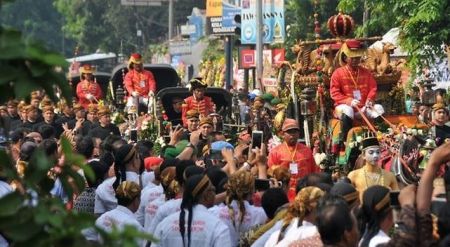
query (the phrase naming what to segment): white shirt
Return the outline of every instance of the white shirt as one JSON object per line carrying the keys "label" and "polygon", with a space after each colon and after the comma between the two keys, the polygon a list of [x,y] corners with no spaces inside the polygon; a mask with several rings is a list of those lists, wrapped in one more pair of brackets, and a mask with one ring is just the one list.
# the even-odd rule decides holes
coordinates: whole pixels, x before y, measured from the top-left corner
{"label": "white shirt", "polygon": [[143,225],[145,224],[145,209],[147,205],[153,201],[158,198],[163,198],[164,200],[163,187],[160,185],[153,187],[146,186],[141,192],[140,204],[138,209],[135,214],[139,222]]}
{"label": "white shirt", "polygon": [[180,208],[182,200],[181,198],[177,199],[174,199],[167,201],[159,207],[157,211],[156,212],[155,216],[150,225],[147,231],[147,228],[146,230],[147,233],[153,234],[158,224],[162,221],[168,216],[181,210]]}
{"label": "white shirt", "polygon": [[[102,182],[96,189],[95,201],[94,212],[96,214],[102,214],[108,211],[112,210],[117,207],[117,200],[115,196],[115,192],[112,186],[116,179],[116,177],[111,177]],[[140,184],[140,178],[138,174],[134,172],[130,172],[126,171],[126,181],[130,181]]]}
{"label": "white shirt", "polygon": [[[195,247],[199,247],[203,246],[208,247],[231,247],[232,245],[230,237],[230,232],[227,226],[216,216],[210,213],[204,205],[197,205],[193,207],[192,215],[190,246]],[[159,238],[160,241],[156,244],[152,244],[152,247],[157,246],[165,247],[184,246],[179,227],[179,221],[180,213],[178,212],[165,218],[162,222],[158,224],[155,230],[155,236]],[[185,246],[188,246],[188,210],[185,210],[185,232],[184,236]]]}
{"label": "white shirt", "polygon": [[[101,215],[95,222],[96,226],[106,231],[111,233],[113,225],[119,230],[121,230],[127,225],[133,226],[139,231],[143,232],[143,229],[135,217],[133,212],[132,212],[127,208],[123,206],[118,205],[116,208]],[[142,240],[139,240],[139,246],[142,246]]]}
{"label": "white shirt", "polygon": [[369,247],[375,247],[381,244],[389,242],[391,238],[381,230],[379,230],[377,234],[371,239],[369,243]]}
{"label": "white shirt", "polygon": [[151,172],[145,171],[141,174],[142,180],[142,188],[144,188],[148,186],[153,187],[155,187],[154,180],[155,177],[154,172]]}
{"label": "white shirt", "polygon": [[251,246],[252,247],[264,247],[266,243],[272,234],[274,232],[281,229],[283,224],[283,220],[279,220],[267,231],[262,235],[255,241],[253,243]]}
{"label": "white shirt", "polygon": [[[13,192],[13,188],[7,183],[3,181],[0,181],[0,198],[1,198]],[[8,242],[6,240],[1,234],[0,236],[0,245],[1,247],[5,247],[9,246]]]}
{"label": "white shirt", "polygon": [[147,232],[149,232],[150,227],[156,215],[156,213],[160,206],[164,204],[166,202],[165,198],[160,197],[155,200],[154,200],[147,205],[145,209],[144,216],[144,230]]}
{"label": "white shirt", "polygon": [[238,245],[240,233],[246,232],[255,225],[259,225],[265,223],[267,219],[267,217],[263,209],[263,208],[250,205],[247,201],[244,201],[245,213],[242,224],[239,220],[239,208],[237,203],[235,200],[230,204],[234,211],[234,220],[236,227],[234,227],[232,223],[228,206],[225,205],[212,208],[209,210],[212,214],[216,215],[229,227],[233,246],[237,246]]}
{"label": "white shirt", "polygon": [[299,218],[292,219],[290,224],[286,230],[283,238],[279,243],[278,240],[281,229],[276,231],[272,233],[265,245],[265,247],[270,247],[275,246],[280,247],[289,246],[289,244],[295,241],[310,237],[318,233],[317,227],[311,223],[307,221],[302,221],[302,226],[298,227]]}

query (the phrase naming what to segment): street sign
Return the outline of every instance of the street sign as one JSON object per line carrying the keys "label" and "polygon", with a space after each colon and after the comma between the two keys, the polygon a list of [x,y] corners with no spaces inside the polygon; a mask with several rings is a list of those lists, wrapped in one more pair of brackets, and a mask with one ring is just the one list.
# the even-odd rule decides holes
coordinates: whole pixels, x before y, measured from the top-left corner
{"label": "street sign", "polygon": [[234,27],[223,27],[222,24],[222,16],[216,16],[214,17],[208,17],[206,18],[207,22],[207,34],[216,35],[234,35]]}
{"label": "street sign", "polygon": [[172,55],[190,55],[192,52],[191,48],[191,44],[190,40],[184,40],[180,41],[170,41],[169,46],[169,53]]}
{"label": "street sign", "polygon": [[[283,43],[285,38],[284,2],[285,1],[273,0],[259,0],[263,2],[263,42],[268,44],[277,43]],[[242,0],[242,7],[241,16],[242,20],[241,25],[241,44],[255,44],[256,42],[257,31],[256,28],[256,0]]]}
{"label": "street sign", "polygon": [[185,35],[187,36],[193,34],[197,33],[196,32],[196,26],[194,25],[181,25],[181,35]]}
{"label": "street sign", "polygon": [[167,2],[170,0],[121,0],[121,5],[128,6],[161,6],[162,4],[162,2]]}
{"label": "street sign", "polygon": [[242,50],[241,51],[241,66],[246,69],[255,67],[256,56],[255,51],[256,50],[250,49],[244,49]]}
{"label": "street sign", "polygon": [[239,7],[228,2],[228,0],[224,0],[223,2],[222,11],[222,18],[223,18],[222,22],[222,26],[225,27],[226,27],[236,28],[236,24],[234,20],[235,16],[241,14],[241,10]]}
{"label": "street sign", "polygon": [[[273,49],[271,50],[265,50],[263,51],[266,62],[265,62],[264,66],[270,65],[280,65],[284,60],[285,62],[285,49]],[[243,49],[241,50],[240,51],[240,68],[252,68],[256,66],[256,51],[253,49]]]}

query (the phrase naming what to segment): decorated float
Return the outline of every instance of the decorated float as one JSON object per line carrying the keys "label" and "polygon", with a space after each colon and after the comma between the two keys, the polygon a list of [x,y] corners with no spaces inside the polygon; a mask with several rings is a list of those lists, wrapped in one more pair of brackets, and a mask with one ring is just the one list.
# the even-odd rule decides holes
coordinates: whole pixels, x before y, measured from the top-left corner
{"label": "decorated float", "polygon": [[[360,65],[370,70],[377,83],[377,97],[376,102],[383,105],[385,112],[382,116],[383,124],[375,124],[361,113],[362,118],[353,120],[353,128],[349,131],[345,141],[345,146],[339,145],[339,136],[341,131],[340,122],[334,115],[333,104],[330,94],[330,77],[336,69],[344,65],[342,59],[342,45],[349,39],[357,40],[364,43],[367,47],[376,41],[381,40],[381,37],[375,37],[355,38],[350,36],[355,26],[352,16],[339,13],[328,19],[327,26],[333,38],[327,39],[320,39],[320,27],[315,14],[315,27],[316,39],[311,41],[299,40],[291,49],[296,55],[296,59],[291,63],[286,61],[279,68],[279,82],[282,89],[280,94],[288,104],[285,111],[280,111],[275,118],[275,127],[280,126],[286,115],[303,122],[305,143],[313,149],[318,163],[326,170],[338,170],[345,173],[358,166],[358,157],[360,153],[358,146],[364,132],[374,132],[382,144],[383,152],[382,166],[386,169],[393,171],[403,182],[410,183],[415,182],[419,167],[417,159],[421,146],[426,138],[428,126],[419,123],[416,116],[406,114],[405,103],[405,85],[400,81],[405,63],[404,59],[395,60],[391,59],[391,55],[397,47],[391,43],[383,43],[382,49],[369,48],[363,57]],[[283,88],[283,81],[288,86]]]}

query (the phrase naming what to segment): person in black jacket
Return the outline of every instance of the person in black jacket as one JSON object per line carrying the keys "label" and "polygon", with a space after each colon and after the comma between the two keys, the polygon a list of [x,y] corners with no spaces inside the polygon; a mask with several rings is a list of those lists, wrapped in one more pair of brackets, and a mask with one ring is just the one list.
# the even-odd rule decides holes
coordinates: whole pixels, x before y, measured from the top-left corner
{"label": "person in black jacket", "polygon": [[120,132],[117,126],[112,123],[111,122],[110,112],[108,108],[101,108],[98,113],[99,121],[99,126],[98,126],[94,128],[89,131],[89,136],[103,140],[110,135],[115,135],[120,136]]}

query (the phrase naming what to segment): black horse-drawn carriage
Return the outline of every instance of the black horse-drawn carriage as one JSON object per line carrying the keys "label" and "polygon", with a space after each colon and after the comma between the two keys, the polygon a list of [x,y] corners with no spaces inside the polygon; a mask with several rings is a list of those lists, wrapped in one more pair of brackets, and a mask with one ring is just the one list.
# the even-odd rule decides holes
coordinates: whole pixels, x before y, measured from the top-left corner
{"label": "black horse-drawn carriage", "polygon": [[[166,117],[163,113],[171,110],[172,104],[172,99],[176,97],[177,98],[184,99],[191,95],[188,89],[180,86],[180,79],[175,69],[167,64],[144,64],[144,69],[151,71],[154,76],[156,83],[156,93],[154,99],[149,100],[149,105],[147,106],[148,112],[154,115],[157,120],[161,122],[166,121],[170,121],[173,119],[165,119]],[[216,106],[216,110],[222,117],[222,119],[231,119],[232,95],[224,89],[220,88],[207,88],[205,95],[211,97]],[[120,86],[123,90],[123,83],[124,77],[128,71],[127,65],[118,65],[113,69],[110,81],[113,88],[112,90],[115,94]]]}

